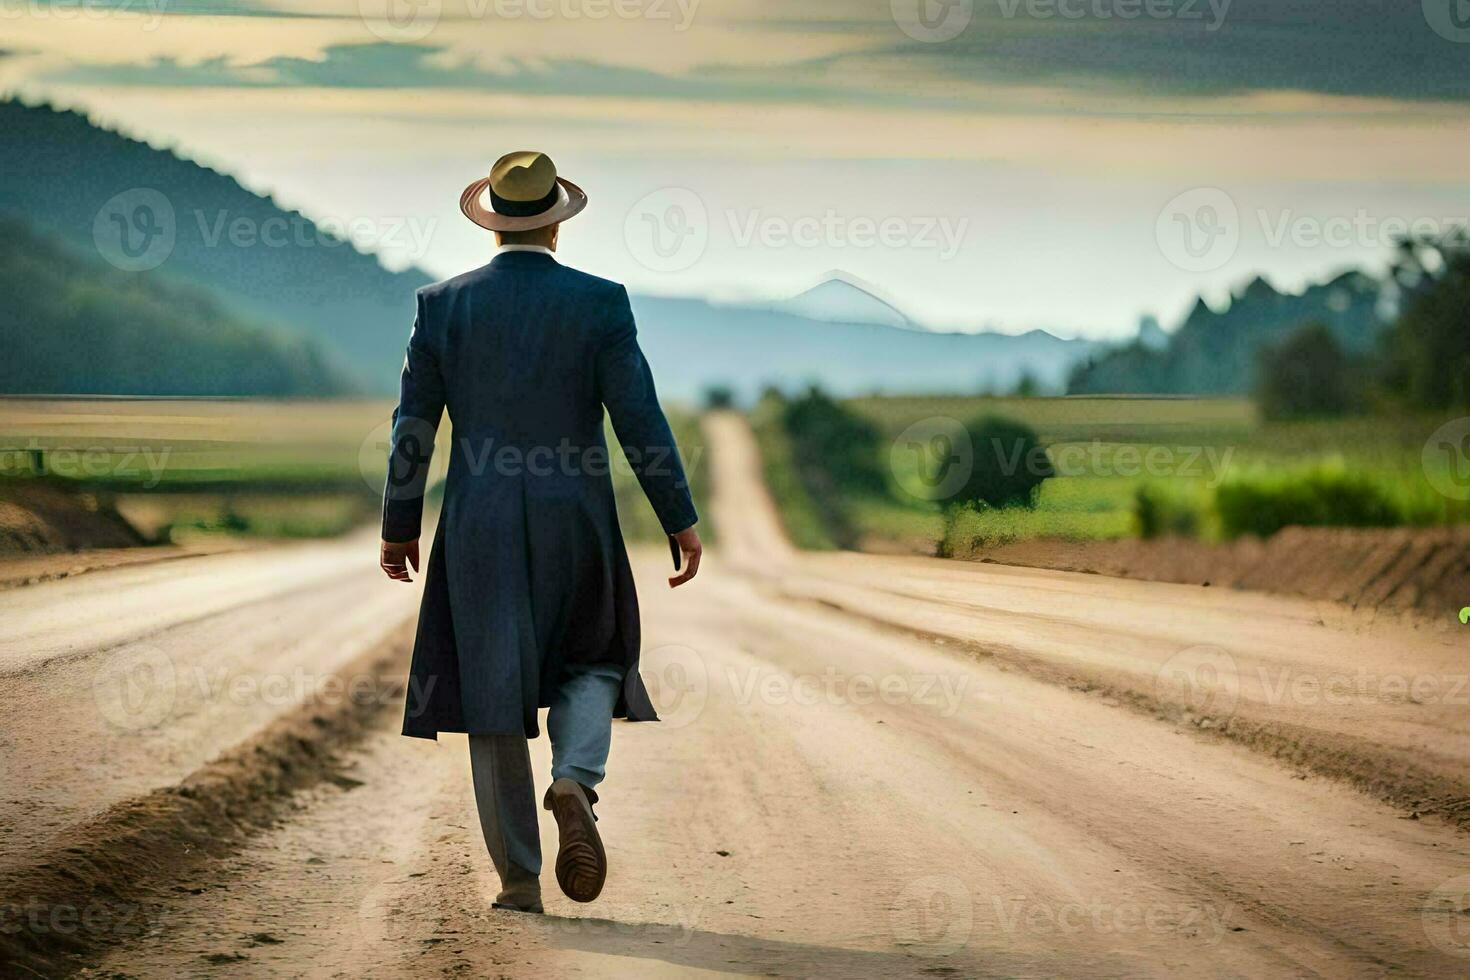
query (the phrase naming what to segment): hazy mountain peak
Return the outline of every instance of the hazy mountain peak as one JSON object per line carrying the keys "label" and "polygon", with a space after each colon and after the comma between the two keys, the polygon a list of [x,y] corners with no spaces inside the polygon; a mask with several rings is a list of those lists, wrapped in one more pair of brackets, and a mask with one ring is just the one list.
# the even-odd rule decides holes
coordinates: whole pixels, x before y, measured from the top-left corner
{"label": "hazy mountain peak", "polygon": [[774,306],[779,311],[826,322],[871,324],[898,327],[914,327],[910,319],[880,294],[879,288],[855,276],[838,270],[832,270],[825,274],[818,284]]}
{"label": "hazy mountain peak", "polygon": [[1145,315],[1140,318],[1137,335],[1137,342],[1142,346],[1150,350],[1161,351],[1167,347],[1169,341],[1168,334],[1162,329],[1157,318],[1152,315]]}
{"label": "hazy mountain peak", "polygon": [[1237,298],[1263,299],[1281,295],[1269,281],[1262,275],[1258,274],[1242,289]]}

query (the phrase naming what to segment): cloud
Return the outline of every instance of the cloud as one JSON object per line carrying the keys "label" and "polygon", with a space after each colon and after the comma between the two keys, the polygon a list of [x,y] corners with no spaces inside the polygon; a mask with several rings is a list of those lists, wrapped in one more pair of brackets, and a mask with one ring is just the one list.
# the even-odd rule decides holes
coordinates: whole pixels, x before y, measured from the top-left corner
{"label": "cloud", "polygon": [[[170,51],[139,62],[80,61],[47,77],[50,82],[140,87],[316,87],[326,89],[450,89],[524,95],[821,105],[910,106],[939,109],[1147,115],[1211,113],[1219,100],[1282,92],[1425,103],[1470,102],[1470,44],[1455,44],[1432,29],[1420,3],[1384,4],[1379,0],[978,0],[974,16],[958,37],[929,44],[908,38],[890,17],[845,18],[809,1],[781,6],[776,21],[755,16],[694,26],[718,34],[698,42],[708,59],[691,67],[670,68],[658,48],[621,47],[611,55],[567,51],[564,30],[494,39],[497,22],[459,25],[445,43],[328,42],[317,51],[254,59],[223,53],[203,59]],[[776,64],[753,64],[748,55],[766,39],[842,37],[820,53],[793,53]],[[248,0],[189,0],[179,11],[234,10],[264,14],[267,9]],[[482,46],[463,33],[475,25],[489,32]],[[1049,106],[1022,93],[1053,92]],[[669,46],[689,35],[666,37]]]}
{"label": "cloud", "polygon": [[501,94],[704,101],[909,103],[914,96],[854,90],[821,81],[822,61],[809,61],[782,75],[752,68],[711,66],[696,72],[670,74],[579,59],[541,61],[513,58],[493,68],[447,57],[446,49],[433,45],[380,43],[329,45],[321,58],[277,57],[242,66],[220,56],[188,64],[174,57],[160,57],[142,64],[101,64],[73,66],[52,75],[49,80],[72,84],[175,87],[306,87],[352,89],[466,89]]}
{"label": "cloud", "polygon": [[[1326,95],[1432,101],[1470,101],[1470,43],[1456,43],[1436,32],[1426,15],[1426,5],[1458,3],[1462,0],[1386,3],[1379,0],[990,0],[978,3],[974,18],[958,36],[942,43],[901,42],[884,47],[883,56],[909,66],[915,78],[1009,85],[1028,83],[1133,96],[1230,96],[1256,92],[1299,91]],[[829,25],[834,30],[859,30],[861,21]]]}
{"label": "cloud", "polygon": [[36,16],[49,16],[57,20],[82,16],[95,16],[107,12],[171,16],[248,17],[319,17],[324,15],[278,8],[255,0],[85,0],[85,11],[80,10],[79,0],[24,0]]}

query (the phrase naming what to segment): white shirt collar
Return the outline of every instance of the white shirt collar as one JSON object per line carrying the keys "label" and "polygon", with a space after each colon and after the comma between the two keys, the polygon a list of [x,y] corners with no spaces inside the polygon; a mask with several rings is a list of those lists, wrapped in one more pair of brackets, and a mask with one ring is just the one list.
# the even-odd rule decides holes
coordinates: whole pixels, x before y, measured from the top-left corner
{"label": "white shirt collar", "polygon": [[505,244],[497,246],[496,254],[512,252],[535,252],[544,254],[555,258],[554,252],[545,246],[525,244]]}

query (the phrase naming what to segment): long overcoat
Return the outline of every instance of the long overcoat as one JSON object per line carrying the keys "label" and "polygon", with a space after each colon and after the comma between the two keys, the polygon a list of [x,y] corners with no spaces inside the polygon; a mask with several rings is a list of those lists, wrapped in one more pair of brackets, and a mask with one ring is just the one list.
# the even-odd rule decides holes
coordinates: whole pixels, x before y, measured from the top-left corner
{"label": "long overcoat", "polygon": [[683,467],[639,343],[627,294],[621,285],[568,268],[544,251],[506,251],[481,268],[420,290],[394,418],[382,532],[386,542],[418,538],[434,436],[446,407],[453,424],[450,460],[438,528],[428,562],[407,694],[403,734],[434,739],[441,732],[538,734],[537,714],[570,666],[612,662],[627,669],[615,716],[656,721],[656,714],[637,671],[640,643],[637,597],[616,513],[604,427],[604,405],[628,460],[667,534],[697,522]]}

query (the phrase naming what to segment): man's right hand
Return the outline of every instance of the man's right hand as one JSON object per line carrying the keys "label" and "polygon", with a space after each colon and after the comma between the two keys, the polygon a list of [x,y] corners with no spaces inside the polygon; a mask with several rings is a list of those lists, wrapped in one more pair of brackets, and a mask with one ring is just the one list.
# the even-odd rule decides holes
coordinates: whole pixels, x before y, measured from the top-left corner
{"label": "man's right hand", "polygon": [[693,579],[697,573],[702,552],[702,545],[695,527],[692,526],[670,536],[679,551],[682,561],[682,571],[668,579],[671,588],[677,587]]}
{"label": "man's right hand", "polygon": [[407,582],[411,581],[408,569],[410,565],[415,573],[419,570],[419,554],[418,539],[406,542],[394,542],[382,541],[380,547],[380,566],[388,577],[397,581]]}

